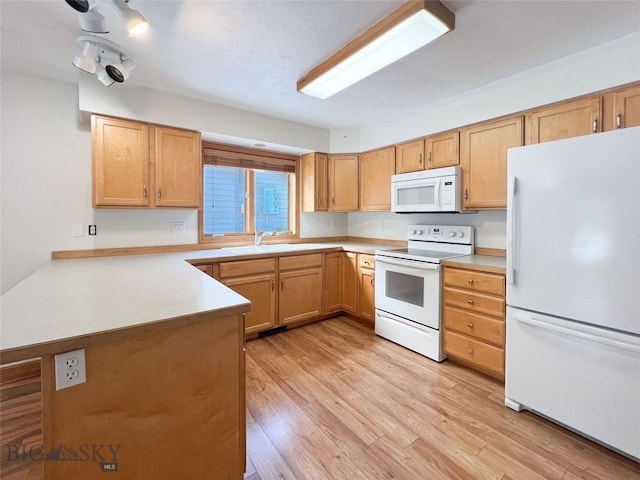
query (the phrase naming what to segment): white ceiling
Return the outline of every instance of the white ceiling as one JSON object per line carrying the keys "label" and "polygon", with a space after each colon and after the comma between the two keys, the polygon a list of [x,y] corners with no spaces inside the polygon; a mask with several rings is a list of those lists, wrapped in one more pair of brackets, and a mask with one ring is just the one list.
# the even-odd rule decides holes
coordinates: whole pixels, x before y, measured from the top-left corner
{"label": "white ceiling", "polygon": [[[125,88],[130,83],[325,128],[354,127],[405,117],[416,109],[488,83],[640,30],[640,1],[525,1],[447,0],[443,1],[456,15],[455,30],[395,64],[327,100],[319,100],[296,92],[296,81],[318,63],[399,5],[399,1],[382,0],[212,1],[132,0],[130,4],[150,21],[151,29],[141,38],[129,38],[113,9],[105,1],[99,10],[108,18],[111,31],[106,37],[120,45],[138,64],[127,83],[108,88]],[[82,33],[74,11],[62,0],[0,0],[2,68],[76,84],[81,73],[70,63],[76,51],[75,38]]]}

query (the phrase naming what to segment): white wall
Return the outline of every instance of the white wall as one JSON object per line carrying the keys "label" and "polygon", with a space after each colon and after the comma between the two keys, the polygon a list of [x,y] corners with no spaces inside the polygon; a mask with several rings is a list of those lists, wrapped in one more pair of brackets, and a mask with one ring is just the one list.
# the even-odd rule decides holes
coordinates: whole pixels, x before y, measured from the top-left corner
{"label": "white wall", "polygon": [[[622,38],[490,84],[427,107],[418,113],[400,121],[371,124],[360,129],[358,142],[362,151],[371,149],[493,118],[593,92],[640,80],[640,32]],[[469,215],[400,215],[389,213],[348,213],[348,235],[375,238],[405,239],[408,224],[423,223],[462,225],[466,224],[476,226],[476,246],[490,248],[506,248],[506,213],[502,212],[481,212]]]}

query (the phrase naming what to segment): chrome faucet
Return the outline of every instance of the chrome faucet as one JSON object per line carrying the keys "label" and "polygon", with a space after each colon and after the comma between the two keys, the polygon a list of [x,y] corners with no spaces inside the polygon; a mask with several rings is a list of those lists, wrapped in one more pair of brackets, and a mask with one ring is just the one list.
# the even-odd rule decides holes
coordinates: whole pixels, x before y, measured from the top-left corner
{"label": "chrome faucet", "polygon": [[259,246],[262,240],[265,236],[272,236],[275,234],[272,232],[266,231],[262,232],[258,230],[255,230],[255,234],[254,241],[255,246]]}

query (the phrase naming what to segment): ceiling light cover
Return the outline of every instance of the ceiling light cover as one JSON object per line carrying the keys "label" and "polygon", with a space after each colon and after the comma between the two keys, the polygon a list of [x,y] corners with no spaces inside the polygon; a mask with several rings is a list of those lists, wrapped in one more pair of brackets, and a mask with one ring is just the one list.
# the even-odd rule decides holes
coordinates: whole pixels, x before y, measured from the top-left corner
{"label": "ceiling light cover", "polygon": [[453,29],[455,20],[453,14],[438,1],[408,1],[319,65],[298,81],[298,91],[317,98],[325,99],[393,63]]}

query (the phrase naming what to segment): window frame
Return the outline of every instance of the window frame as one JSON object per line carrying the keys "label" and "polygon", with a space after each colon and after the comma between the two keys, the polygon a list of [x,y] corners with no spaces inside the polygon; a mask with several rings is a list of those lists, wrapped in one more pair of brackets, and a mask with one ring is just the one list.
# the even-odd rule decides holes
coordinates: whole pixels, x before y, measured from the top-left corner
{"label": "window frame", "polygon": [[[255,232],[255,191],[254,170],[280,171],[289,173],[289,224],[290,232],[264,238],[262,243],[285,243],[299,239],[300,221],[300,160],[299,156],[270,151],[219,143],[202,141],[202,164],[201,206],[198,210],[198,232],[200,244],[209,244],[217,247],[253,244]],[[245,233],[231,233],[220,235],[204,234],[204,170],[206,165],[215,165],[249,169],[248,173],[245,178],[246,186],[246,191],[250,193],[249,198],[245,198]]]}

